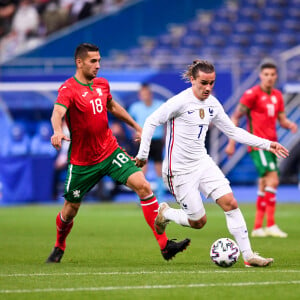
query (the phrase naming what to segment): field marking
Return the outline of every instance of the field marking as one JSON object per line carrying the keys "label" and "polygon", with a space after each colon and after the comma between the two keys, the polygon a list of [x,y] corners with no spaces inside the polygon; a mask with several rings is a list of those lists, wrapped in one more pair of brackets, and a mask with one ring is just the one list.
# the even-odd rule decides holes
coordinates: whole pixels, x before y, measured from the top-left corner
{"label": "field marking", "polygon": [[86,272],[68,273],[70,272],[62,273],[31,273],[25,274],[27,273],[19,274],[0,274],[0,277],[27,277],[27,276],[31,277],[54,276],[96,276],[119,275],[136,275],[159,274],[179,274],[177,273],[184,274],[203,274],[224,273],[228,273],[232,274],[237,273],[257,273],[257,274],[265,272],[272,273],[300,273],[300,270],[284,270],[262,269],[258,271],[255,267],[252,271],[248,269],[243,271],[227,270],[203,271],[180,271],[182,270],[176,271],[145,271],[123,272]]}
{"label": "field marking", "polygon": [[78,292],[85,291],[89,292],[94,291],[109,291],[130,290],[153,289],[163,289],[186,288],[195,288],[218,287],[237,287],[252,286],[287,285],[299,285],[300,281],[268,281],[264,282],[246,282],[224,283],[205,283],[183,284],[178,284],[156,285],[129,286],[114,286],[92,287],[65,288],[56,288],[34,289],[30,289],[0,290],[0,294],[12,294],[19,293],[17,294],[30,293],[37,293],[60,292]]}

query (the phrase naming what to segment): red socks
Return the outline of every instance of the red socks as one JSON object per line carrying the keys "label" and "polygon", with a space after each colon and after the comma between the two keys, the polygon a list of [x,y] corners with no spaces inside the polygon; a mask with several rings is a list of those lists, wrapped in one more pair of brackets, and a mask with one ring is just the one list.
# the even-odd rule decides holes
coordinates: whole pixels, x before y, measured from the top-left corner
{"label": "red socks", "polygon": [[141,200],[141,205],[145,219],[148,224],[152,230],[161,250],[165,248],[168,240],[168,239],[165,232],[161,235],[157,234],[154,227],[154,222],[157,215],[159,206],[156,197],[152,194],[151,196],[143,199],[139,199]]}
{"label": "red socks", "polygon": [[267,187],[265,188],[265,192],[264,194],[260,192],[259,192],[256,205],[256,213],[254,226],[254,230],[257,229],[261,228],[263,225],[263,221],[265,213],[266,213],[267,217],[267,227],[273,226],[275,223],[275,219],[276,197],[276,189],[275,189],[271,187]]}
{"label": "red socks", "polygon": [[266,211],[266,206],[267,204],[265,200],[265,197],[264,193],[260,192],[258,192],[258,195],[256,203],[256,213],[255,217],[254,230],[261,228],[263,225],[264,216]]}
{"label": "red socks", "polygon": [[273,226],[275,223],[275,218],[276,200],[276,190],[270,187],[266,187],[265,192],[265,199],[267,206],[266,210],[267,216],[267,227]]}
{"label": "red socks", "polygon": [[61,213],[59,212],[56,218],[57,237],[55,245],[55,247],[58,247],[64,251],[66,247],[66,239],[72,228],[73,224],[73,219],[72,221],[68,223],[63,220],[62,221]]}

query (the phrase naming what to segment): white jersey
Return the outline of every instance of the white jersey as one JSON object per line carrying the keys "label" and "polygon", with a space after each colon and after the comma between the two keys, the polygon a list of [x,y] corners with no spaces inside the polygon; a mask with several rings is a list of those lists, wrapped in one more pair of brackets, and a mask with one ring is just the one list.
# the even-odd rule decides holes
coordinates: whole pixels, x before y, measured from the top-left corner
{"label": "white jersey", "polygon": [[206,100],[200,100],[195,97],[192,88],[188,88],[170,99],[159,107],[156,111],[149,116],[144,124],[141,142],[137,158],[146,160],[148,157],[152,136],[156,127],[167,122],[167,130],[165,147],[166,151],[163,163],[163,172],[170,176],[187,173],[200,168],[208,155],[205,146],[205,138],[210,123],[212,123],[230,138],[238,142],[252,146],[268,150],[270,147],[271,142],[265,139],[252,135],[245,130],[234,125],[224,110],[221,104],[215,97],[210,95]]}

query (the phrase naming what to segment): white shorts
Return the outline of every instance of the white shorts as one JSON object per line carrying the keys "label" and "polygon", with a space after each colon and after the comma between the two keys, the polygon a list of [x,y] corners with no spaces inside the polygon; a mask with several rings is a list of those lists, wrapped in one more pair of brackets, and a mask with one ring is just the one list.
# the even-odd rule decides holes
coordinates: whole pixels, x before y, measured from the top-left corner
{"label": "white shorts", "polygon": [[164,182],[187,215],[190,220],[200,220],[205,214],[205,210],[200,192],[207,198],[211,198],[215,201],[227,194],[232,192],[229,182],[220,169],[209,156],[204,161],[201,168],[190,173],[179,175],[175,175],[170,177],[163,173],[163,178]]}

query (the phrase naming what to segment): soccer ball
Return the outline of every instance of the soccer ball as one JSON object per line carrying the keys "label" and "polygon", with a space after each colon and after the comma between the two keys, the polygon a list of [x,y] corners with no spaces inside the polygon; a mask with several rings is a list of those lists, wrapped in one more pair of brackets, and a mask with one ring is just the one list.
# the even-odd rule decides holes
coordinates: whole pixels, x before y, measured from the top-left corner
{"label": "soccer ball", "polygon": [[220,238],[213,243],[211,247],[210,254],[211,260],[217,265],[224,268],[229,267],[230,267],[236,263],[239,257],[240,253],[239,247],[237,246],[236,242],[228,238]]}

